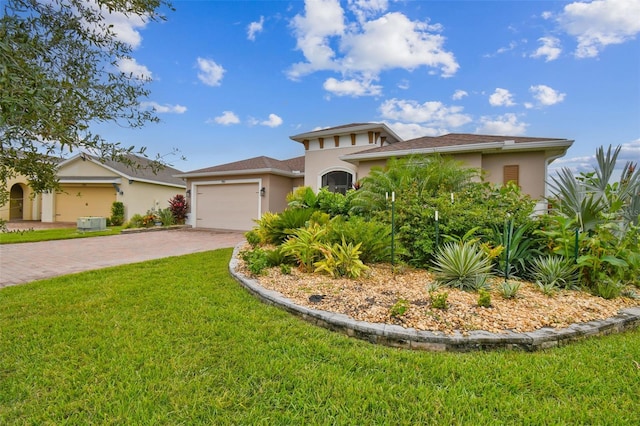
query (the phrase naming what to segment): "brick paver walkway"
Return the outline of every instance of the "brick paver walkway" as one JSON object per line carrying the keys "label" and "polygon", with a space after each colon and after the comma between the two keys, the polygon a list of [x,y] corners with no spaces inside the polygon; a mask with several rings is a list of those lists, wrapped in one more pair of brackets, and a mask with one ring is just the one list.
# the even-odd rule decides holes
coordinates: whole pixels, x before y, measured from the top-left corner
{"label": "brick paver walkway", "polygon": [[235,246],[245,238],[240,232],[219,232],[189,229],[178,229],[90,238],[30,243],[0,245],[0,288],[51,277],[123,264],[140,262],[153,259],[175,256]]}

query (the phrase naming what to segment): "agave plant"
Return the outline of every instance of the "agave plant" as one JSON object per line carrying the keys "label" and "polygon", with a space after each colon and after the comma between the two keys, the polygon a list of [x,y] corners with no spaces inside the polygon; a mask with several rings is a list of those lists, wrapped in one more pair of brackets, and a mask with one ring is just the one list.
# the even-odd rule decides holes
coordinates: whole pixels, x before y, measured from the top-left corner
{"label": "agave plant", "polygon": [[490,274],[491,266],[490,260],[476,243],[468,242],[460,243],[450,242],[445,244],[438,252],[434,261],[435,264],[434,269],[437,281],[442,284],[464,290],[474,290],[478,288],[479,283],[484,281],[482,278],[478,280],[478,276],[486,276]]}
{"label": "agave plant", "polygon": [[544,290],[552,291],[551,289],[555,288],[574,289],[577,282],[577,269],[575,265],[561,256],[546,256],[544,257],[539,257],[533,260],[531,273],[538,287]]}

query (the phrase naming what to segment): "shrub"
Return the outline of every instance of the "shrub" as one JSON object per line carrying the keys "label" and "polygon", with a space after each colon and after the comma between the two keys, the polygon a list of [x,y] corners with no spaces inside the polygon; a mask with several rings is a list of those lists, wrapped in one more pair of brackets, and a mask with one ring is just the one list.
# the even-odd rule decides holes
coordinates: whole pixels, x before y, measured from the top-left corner
{"label": "shrub", "polygon": [[487,290],[481,289],[479,291],[478,306],[487,308],[491,307],[491,294]]}
{"label": "shrub", "polygon": [[409,308],[409,301],[405,299],[399,299],[390,309],[390,316],[396,318],[403,316],[408,310]]}
{"label": "shrub", "polygon": [[610,278],[602,278],[602,280],[597,283],[595,289],[594,294],[605,299],[612,299],[616,298],[621,295],[624,288],[623,284]]}
{"label": "shrub", "polygon": [[476,288],[478,275],[488,275],[490,271],[491,265],[489,260],[481,249],[474,243],[455,243],[451,242],[445,244],[438,252],[436,256],[434,269],[437,281],[444,285],[457,288],[463,290],[472,290]]}
{"label": "shrub", "polygon": [[[361,244],[361,252],[360,259],[365,263],[376,263],[390,260],[391,248],[391,229],[390,225],[374,220],[367,220],[361,217],[351,217],[347,220],[342,216],[332,218],[329,236],[330,241],[335,242],[340,242],[343,238],[347,243]],[[403,251],[398,243],[395,252],[400,253]]]}
{"label": "shrub", "polygon": [[246,239],[248,244],[255,248],[257,246],[262,242],[259,233],[254,229],[249,231],[248,231],[244,234],[245,238]]}
{"label": "shrub", "polygon": [[125,210],[124,203],[116,201],[112,203],[111,216],[109,220],[111,226],[121,226],[124,222]]}
{"label": "shrub", "polygon": [[156,219],[157,219],[165,226],[170,226],[174,224],[174,216],[172,212],[169,208],[164,208],[166,209],[161,209],[156,212]]}
{"label": "shrub", "polygon": [[178,224],[184,224],[185,222],[188,211],[188,203],[185,197],[182,194],[178,194],[169,200],[169,208],[171,212],[173,219],[173,223]]}
{"label": "shrub", "polygon": [[[531,238],[533,229],[532,222],[527,222],[519,226],[515,226],[513,220],[508,220],[501,226],[493,225],[491,231],[488,236],[491,243],[496,247],[503,247],[497,257],[497,261],[494,269],[498,275],[507,276],[516,276],[523,277],[533,256],[539,254],[539,250],[534,246],[535,240]],[[509,264],[507,271],[507,259]]]}
{"label": "shrub", "polygon": [[140,214],[134,214],[129,220],[125,226],[125,228],[138,228],[143,227],[143,221],[144,217]]}
{"label": "shrub", "polygon": [[255,250],[246,251],[241,254],[242,259],[245,261],[247,268],[251,273],[256,276],[262,274],[265,269],[269,267],[268,256],[264,250],[260,249],[253,249]]}
{"label": "shrub", "polygon": [[448,294],[447,292],[443,292],[441,293],[430,293],[431,306],[436,309],[441,309],[446,310],[448,307],[447,298],[448,300]]}

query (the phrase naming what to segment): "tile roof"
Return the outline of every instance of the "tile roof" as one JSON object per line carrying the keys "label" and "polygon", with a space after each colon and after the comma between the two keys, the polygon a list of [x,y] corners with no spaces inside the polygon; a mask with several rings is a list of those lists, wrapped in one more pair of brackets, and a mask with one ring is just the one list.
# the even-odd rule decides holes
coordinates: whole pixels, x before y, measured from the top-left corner
{"label": "tile roof", "polygon": [[392,151],[414,150],[434,148],[434,149],[454,146],[475,145],[486,143],[490,143],[510,141],[514,141],[515,144],[524,143],[550,141],[561,141],[566,139],[558,138],[525,137],[471,134],[463,134],[453,133],[435,137],[422,137],[399,142],[392,145],[387,145],[358,152],[357,154],[382,153]]}
{"label": "tile roof", "polygon": [[303,156],[293,158],[286,160],[279,160],[265,156],[259,156],[248,159],[196,170],[185,173],[188,174],[216,173],[223,172],[243,172],[270,169],[289,173],[293,173],[297,171],[304,172],[304,165],[305,157]]}
{"label": "tile roof", "polygon": [[133,167],[117,161],[109,160],[100,160],[99,157],[84,153],[83,154],[86,157],[90,157],[96,162],[112,169],[117,172],[130,178],[152,182],[176,185],[186,187],[185,183],[183,179],[174,177],[174,176],[183,172],[168,165],[154,173],[150,166],[154,160],[132,154],[125,155],[126,157],[141,167]]}

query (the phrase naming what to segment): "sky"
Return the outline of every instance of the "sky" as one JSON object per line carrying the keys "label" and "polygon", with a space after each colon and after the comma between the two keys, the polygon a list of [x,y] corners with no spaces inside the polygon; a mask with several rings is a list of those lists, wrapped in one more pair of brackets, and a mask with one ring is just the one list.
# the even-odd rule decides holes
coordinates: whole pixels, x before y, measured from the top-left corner
{"label": "sky", "polygon": [[[624,160],[640,160],[640,0],[552,1],[405,1],[384,0],[228,1],[174,1],[163,23],[109,16],[120,39],[133,47],[132,58],[119,63],[120,70],[149,78],[150,95],[140,107],[154,109],[162,122],[133,130],[113,124],[97,128],[108,141],[147,147],[147,153],[169,154],[164,159],[180,171],[189,171],[263,155],[283,160],[305,154],[303,147],[289,136],[323,128],[359,122],[383,122],[404,139],[453,133],[464,133],[561,138],[575,140],[565,157],[553,163],[553,167],[569,167],[576,171],[591,170],[596,148],[621,145],[620,168]],[[180,155],[169,155],[176,148]]]}

